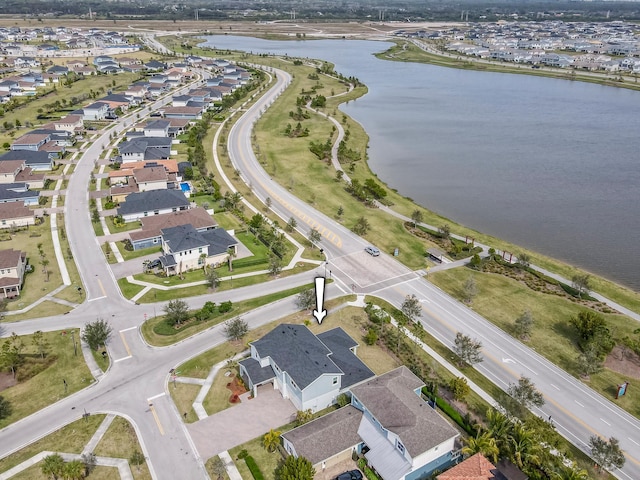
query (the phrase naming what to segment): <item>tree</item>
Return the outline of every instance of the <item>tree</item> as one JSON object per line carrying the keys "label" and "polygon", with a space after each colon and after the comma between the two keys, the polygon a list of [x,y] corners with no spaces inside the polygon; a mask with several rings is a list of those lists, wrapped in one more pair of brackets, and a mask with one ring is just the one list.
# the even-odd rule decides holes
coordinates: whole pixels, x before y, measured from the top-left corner
{"label": "tree", "polygon": [[294,217],[290,217],[289,221],[287,223],[286,228],[285,226],[286,231],[290,233],[294,231],[294,230],[297,226],[297,222],[295,218]]}
{"label": "tree", "polygon": [[220,282],[220,278],[217,272],[214,268],[209,268],[207,272],[205,273],[205,277],[207,284],[210,288],[214,290],[219,286]]}
{"label": "tree", "polygon": [[212,472],[218,480],[221,480],[224,476],[226,472],[226,467],[224,462],[219,456],[215,456],[212,462],[211,466]]}
{"label": "tree", "polygon": [[465,377],[457,377],[452,379],[449,383],[449,387],[453,395],[456,400],[461,400],[465,398],[470,392],[470,388],[467,381]]}
{"label": "tree", "polygon": [[587,274],[577,274],[572,277],[572,285],[578,292],[579,297],[582,298],[582,294],[588,295],[590,291],[591,287],[590,282],[590,276]]}
{"label": "tree", "polygon": [[473,299],[477,294],[477,286],[475,280],[473,276],[469,276],[466,280],[463,289],[463,299],[465,303],[470,304],[473,300]]}
{"label": "tree", "polygon": [[313,309],[316,305],[316,297],[314,289],[310,289],[300,292],[296,297],[296,306],[301,309],[305,310],[309,310]]}
{"label": "tree", "polygon": [[112,332],[112,328],[107,321],[98,318],[96,321],[85,324],[84,328],[81,334],[82,340],[86,342],[92,350],[97,350],[102,345],[106,345],[109,338]]}
{"label": "tree", "polygon": [[85,477],[86,470],[83,462],[79,460],[72,460],[64,465],[63,473],[65,478],[69,480],[80,480]]}
{"label": "tree", "polygon": [[92,452],[91,452],[86,453],[81,455],[81,459],[84,465],[86,474],[87,476],[90,475],[93,470],[94,470],[97,463],[96,455]]}
{"label": "tree", "polygon": [[165,313],[165,319],[169,325],[180,325],[189,318],[189,313],[188,306],[186,302],[180,299],[176,299],[171,301],[162,309]]}
{"label": "tree", "polygon": [[248,323],[240,317],[237,317],[233,319],[225,322],[225,333],[230,340],[239,341],[247,334],[248,330]]}
{"label": "tree", "polygon": [[308,238],[312,245],[312,246],[319,243],[320,242],[322,237],[320,232],[315,228],[311,228],[309,232]]}
{"label": "tree", "polygon": [[12,412],[12,408],[11,404],[8,400],[1,396],[0,397],[0,420],[1,420],[10,416]]}
{"label": "tree", "polygon": [[552,477],[555,480],[589,480],[589,473],[584,469],[579,469],[574,466],[569,467],[562,467],[559,471],[553,472]]}
{"label": "tree", "polygon": [[49,272],[48,268],[47,268],[50,263],[50,261],[45,257],[44,256],[40,262],[43,268],[43,273],[45,273],[46,277],[45,281],[49,282]]}
{"label": "tree", "polygon": [[611,333],[607,325],[605,318],[591,310],[583,310],[576,316],[571,318],[570,322],[577,330],[580,337],[579,344],[580,348],[585,352],[591,344],[596,347],[599,356],[604,357],[610,352],[615,344],[612,338]]}
{"label": "tree", "polygon": [[137,467],[138,471],[140,466],[145,463],[146,460],[144,456],[140,451],[136,450],[135,450],[129,459],[129,463]]}
{"label": "tree", "polygon": [[58,454],[53,454],[45,457],[42,462],[41,469],[42,473],[46,476],[55,480],[56,479],[63,474],[65,465],[63,458]]}
{"label": "tree", "polygon": [[519,405],[526,409],[530,409],[533,407],[541,407],[545,403],[543,395],[538,391],[536,389],[534,384],[531,379],[525,376],[521,376],[519,379],[517,384],[509,384],[507,392]]}
{"label": "tree", "polygon": [[471,365],[482,362],[483,358],[481,352],[482,346],[481,342],[466,335],[461,332],[457,332],[454,344],[454,353],[460,358],[461,366],[467,365]]}
{"label": "tree", "polygon": [[263,437],[263,445],[265,449],[269,452],[274,452],[277,448],[280,443],[280,438],[281,432],[276,430],[271,429],[270,431],[266,433]]}
{"label": "tree", "polygon": [[413,222],[413,226],[416,227],[418,223],[422,223],[423,219],[423,215],[421,211],[417,209],[412,212],[411,217],[411,218]]}
{"label": "tree", "polygon": [[269,273],[273,276],[277,276],[282,270],[282,264],[280,258],[277,256],[272,254],[269,258]]}
{"label": "tree", "polygon": [[231,247],[230,246],[227,250],[228,257],[227,258],[229,270],[229,272],[233,272],[233,259],[237,254],[235,248]]}
{"label": "tree", "polygon": [[525,340],[529,338],[531,334],[534,322],[534,320],[530,310],[525,310],[515,321],[514,328],[515,334],[521,339]]}
{"label": "tree", "polygon": [[13,333],[11,337],[5,341],[0,352],[0,364],[5,368],[10,368],[14,378],[16,377],[16,372],[18,367],[23,361],[22,352],[24,345],[21,338],[17,334]]}
{"label": "tree", "polygon": [[625,462],[625,458],[623,453],[619,446],[619,441],[612,436],[608,441],[596,435],[595,435],[590,438],[589,445],[591,449],[591,456],[597,465],[607,470],[610,470],[614,468],[622,468]]}
{"label": "tree", "polygon": [[46,351],[49,345],[49,344],[42,331],[38,330],[32,334],[32,343],[36,348],[42,359],[44,359]]}
{"label": "tree", "polygon": [[265,205],[267,210],[271,209],[272,205],[272,199],[269,197],[267,197],[265,201]]}
{"label": "tree", "polygon": [[495,439],[488,430],[481,433],[479,430],[475,437],[469,437],[463,440],[465,444],[461,451],[465,455],[471,456],[479,452],[492,461],[496,463],[500,452]]}
{"label": "tree", "polygon": [[527,253],[523,252],[521,252],[516,256],[517,260],[517,265],[523,268],[528,268],[530,265],[530,257]]}
{"label": "tree", "polygon": [[401,310],[404,315],[410,320],[414,322],[416,321],[416,319],[422,316],[422,308],[418,299],[415,294],[411,294],[406,296],[401,306]]}
{"label": "tree", "polygon": [[362,216],[357,219],[352,231],[358,235],[362,236],[367,234],[371,227],[369,221],[363,216]]}
{"label": "tree", "polygon": [[342,217],[342,216],[344,213],[344,208],[341,206],[339,206],[337,210],[337,214],[338,218]]}
{"label": "tree", "polygon": [[312,480],[316,473],[310,461],[301,456],[297,457],[297,458],[291,455],[275,469],[275,480]]}
{"label": "tree", "polygon": [[299,426],[304,424],[312,420],[313,416],[311,409],[306,409],[308,410],[298,410],[296,414],[296,424]]}
{"label": "tree", "polygon": [[443,224],[445,225],[440,226],[438,230],[442,238],[447,239],[449,238],[451,233],[450,228],[451,227],[447,224]]}
{"label": "tree", "polygon": [[603,363],[598,353],[596,345],[588,345],[584,351],[580,353],[577,359],[577,365],[579,373],[584,377],[588,377],[601,371],[603,367]]}
{"label": "tree", "polygon": [[376,343],[378,338],[378,334],[376,332],[373,328],[369,328],[368,333],[364,336],[364,340],[366,344],[371,346],[375,344]]}

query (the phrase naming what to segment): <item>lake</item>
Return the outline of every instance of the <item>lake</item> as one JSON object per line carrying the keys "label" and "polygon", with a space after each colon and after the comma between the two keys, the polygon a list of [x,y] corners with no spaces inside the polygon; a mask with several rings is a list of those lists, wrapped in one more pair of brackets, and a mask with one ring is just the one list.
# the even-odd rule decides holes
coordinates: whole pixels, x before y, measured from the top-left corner
{"label": "lake", "polygon": [[334,63],[337,72],[358,78],[369,87],[369,94],[340,108],[363,125],[370,137],[369,165],[381,180],[422,205],[457,222],[583,268],[640,291],[640,257],[634,252],[640,236],[640,139],[640,92],[591,84],[531,76],[460,70],[421,64],[394,62],[377,59],[373,54],[387,49],[387,42],[339,40],[272,41],[246,37],[218,36],[208,37],[210,47],[323,59]]}

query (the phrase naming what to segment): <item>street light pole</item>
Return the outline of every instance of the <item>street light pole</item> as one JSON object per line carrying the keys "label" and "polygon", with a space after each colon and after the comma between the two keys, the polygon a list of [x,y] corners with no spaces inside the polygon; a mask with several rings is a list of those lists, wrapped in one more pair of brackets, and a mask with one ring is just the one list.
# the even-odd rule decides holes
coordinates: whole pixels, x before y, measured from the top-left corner
{"label": "street light pole", "polygon": [[74,356],[77,356],[77,345],[76,343],[74,333],[75,333],[72,329],[71,334],[71,335],[74,347]]}

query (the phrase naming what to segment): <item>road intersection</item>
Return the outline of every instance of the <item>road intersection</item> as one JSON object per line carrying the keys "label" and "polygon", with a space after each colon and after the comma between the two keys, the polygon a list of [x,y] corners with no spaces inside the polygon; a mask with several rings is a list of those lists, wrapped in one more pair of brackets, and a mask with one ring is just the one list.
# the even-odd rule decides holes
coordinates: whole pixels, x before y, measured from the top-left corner
{"label": "road intersection", "polygon": [[[94,235],[89,214],[88,182],[96,160],[109,141],[110,133],[123,131],[134,120],[125,117],[99,138],[84,152],[69,182],[65,219],[67,234],[87,295],[87,301],[68,315],[4,324],[2,334],[24,334],[39,330],[55,330],[80,326],[99,317],[108,320],[117,332],[108,348],[113,361],[107,373],[91,386],[1,430],[0,435],[0,458],[80,417],[84,411],[116,413],[129,419],[135,427],[154,478],[208,478],[188,432],[168,393],[169,370],[188,359],[225,341],[223,326],[219,325],[170,347],[154,348],[145,343],[138,329],[153,305],[136,305],[123,298]],[[627,456],[625,468],[614,473],[620,478],[640,479],[640,422],[616,406],[493,325],[387,255],[374,258],[363,252],[365,241],[341,225],[303,202],[272,180],[260,166],[251,148],[251,130],[256,120],[292,80],[285,71],[268,69],[276,78],[275,84],[249,108],[230,130],[228,144],[230,158],[260,200],[272,199],[271,209],[285,221],[294,216],[302,233],[307,234],[311,227],[323,233],[322,245],[335,282],[327,287],[327,297],[353,292],[378,296],[399,307],[407,294],[416,294],[421,301],[424,328],[449,347],[458,330],[482,340],[485,360],[477,369],[503,388],[523,375],[530,376],[547,401],[539,414],[552,415],[560,432],[585,451],[589,436],[595,433],[618,438]],[[319,269],[251,287],[237,289],[223,293],[185,299],[193,309],[208,301],[237,301],[311,282]],[[252,328],[271,322],[297,310],[292,297],[242,315]],[[140,112],[141,116],[169,101],[164,99]],[[154,306],[161,311],[163,303]]]}

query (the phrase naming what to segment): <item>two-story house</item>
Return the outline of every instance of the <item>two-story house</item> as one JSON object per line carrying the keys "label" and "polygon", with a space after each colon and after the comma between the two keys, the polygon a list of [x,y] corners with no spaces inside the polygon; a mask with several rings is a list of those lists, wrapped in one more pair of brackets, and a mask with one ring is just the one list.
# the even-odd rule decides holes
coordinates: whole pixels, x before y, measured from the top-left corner
{"label": "two-story house", "polygon": [[70,114],[58,120],[55,120],[51,123],[54,129],[60,131],[66,131],[72,133],[80,133],[83,129],[83,122],[82,115],[76,115]]}
{"label": "two-story house", "polygon": [[153,190],[149,191],[133,193],[127,196],[124,202],[118,207],[117,212],[123,218],[125,222],[131,222],[147,216],[157,215],[185,210],[189,209],[190,203],[183,193],[179,190]]}
{"label": "two-story house", "polygon": [[26,166],[31,168],[34,171],[45,171],[52,170],[54,166],[54,161],[48,152],[42,151],[20,150],[12,150],[0,156],[0,162],[4,161],[19,160],[24,161]]}
{"label": "two-story house", "polygon": [[435,410],[421,398],[421,389],[425,384],[408,369],[403,366],[350,388],[351,404],[346,411],[340,409],[282,435],[284,448],[291,455],[304,456],[320,469],[350,456],[353,452],[363,453],[370,467],[384,480],[414,480],[427,477],[436,470],[442,470],[455,462],[454,447],[459,433]]}
{"label": "two-story house", "polygon": [[168,188],[168,184],[169,176],[165,168],[161,166],[155,167],[147,167],[133,170],[133,177],[138,187],[138,192],[143,192],[153,190],[163,190]]}
{"label": "two-story house", "polygon": [[357,343],[340,328],[331,330],[315,336],[305,325],[281,324],[257,341],[251,343],[251,357],[239,362],[240,373],[255,396],[258,394],[258,387],[272,382],[274,388],[279,390],[284,398],[288,398],[298,410],[311,410],[315,412],[334,404],[338,396],[352,385],[374,376],[373,372],[356,356]]}
{"label": "two-story house", "polygon": [[0,228],[4,229],[34,225],[35,225],[35,211],[30,209],[23,204],[18,202],[12,202],[8,203],[0,203]]}
{"label": "two-story house", "polygon": [[104,120],[108,114],[109,108],[109,104],[102,102],[96,102],[83,108],[83,121],[97,121]]}
{"label": "two-story house", "polygon": [[118,151],[121,156],[123,164],[147,160],[161,160],[168,159],[171,154],[171,149],[172,139],[168,137],[134,137],[130,140],[124,141],[117,145]]}
{"label": "two-story house", "polygon": [[8,298],[15,297],[20,295],[20,290],[24,281],[24,275],[27,262],[26,253],[17,250],[9,249],[0,251],[0,297]]}
{"label": "two-story house", "polygon": [[223,229],[215,229],[203,231],[199,231],[191,224],[161,229],[162,245],[163,254],[159,259],[167,276],[178,274],[188,271],[210,266],[216,267],[227,259],[230,250],[237,252],[238,241]]}

